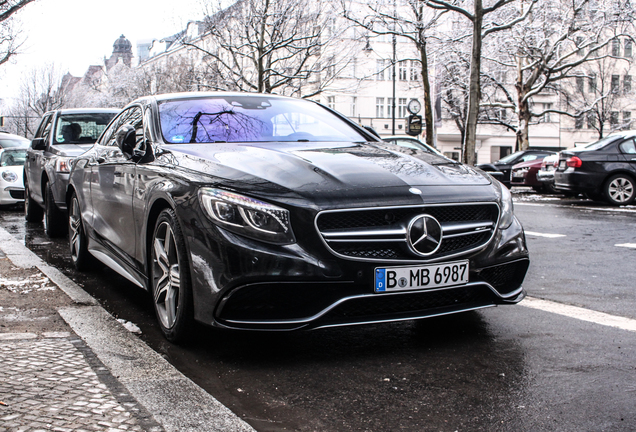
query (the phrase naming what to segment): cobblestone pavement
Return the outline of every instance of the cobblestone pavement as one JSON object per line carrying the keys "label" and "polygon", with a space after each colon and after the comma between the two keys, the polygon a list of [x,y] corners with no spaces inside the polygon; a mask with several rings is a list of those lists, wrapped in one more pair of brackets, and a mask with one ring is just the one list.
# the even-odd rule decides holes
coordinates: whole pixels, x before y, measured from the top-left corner
{"label": "cobblestone pavement", "polygon": [[123,389],[119,388],[116,381],[91,353],[80,339],[64,333],[38,335],[21,333],[17,334],[3,334],[0,339],[0,393],[6,406],[0,406],[0,431],[38,431],[43,430],[62,431],[159,431],[163,430]]}
{"label": "cobblestone pavement", "polygon": [[44,275],[35,268],[16,268],[0,251],[0,432],[71,431],[145,431],[152,432],[165,430],[154,419],[125,389],[80,338],[76,336],[59,315],[56,308],[71,303],[64,293]]}

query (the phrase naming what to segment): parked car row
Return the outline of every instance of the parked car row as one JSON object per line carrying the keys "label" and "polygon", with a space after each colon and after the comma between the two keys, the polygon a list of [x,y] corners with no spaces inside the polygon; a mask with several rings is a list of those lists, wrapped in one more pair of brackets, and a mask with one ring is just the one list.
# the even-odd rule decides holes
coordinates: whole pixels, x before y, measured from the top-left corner
{"label": "parked car row", "polygon": [[293,330],[424,318],[520,301],[525,295],[522,284],[529,262],[523,229],[513,214],[512,198],[508,189],[485,173],[447,158],[418,141],[399,138],[387,143],[342,115],[312,101],[277,96],[234,93],[189,93],[140,98],[119,111],[59,112],[46,114],[27,153],[25,217],[33,222],[44,218],[47,234],[58,235],[68,230],[70,256],[77,269],[87,269],[95,258],[151,293],[159,325],[167,339],[177,342],[187,337],[194,321],[222,328],[261,330]]}
{"label": "parked car row", "polygon": [[560,191],[584,194],[594,200],[604,200],[613,205],[628,205],[633,203],[636,196],[636,131],[626,131],[612,134],[598,141],[583,147],[571,149],[560,152],[558,167],[555,172],[555,188]]}

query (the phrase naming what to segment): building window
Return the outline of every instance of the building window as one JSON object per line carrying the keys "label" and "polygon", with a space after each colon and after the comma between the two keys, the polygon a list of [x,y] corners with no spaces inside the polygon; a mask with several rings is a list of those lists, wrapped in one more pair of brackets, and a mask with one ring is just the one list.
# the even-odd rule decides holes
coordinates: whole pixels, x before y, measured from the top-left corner
{"label": "building window", "polygon": [[577,91],[582,94],[584,93],[584,77],[580,76],[577,76],[576,79],[576,83]]}
{"label": "building window", "polygon": [[384,106],[385,98],[376,98],[376,118],[384,118]]}
{"label": "building window", "polygon": [[357,114],[357,97],[355,96],[354,95],[351,99],[350,111],[350,115],[354,118]]}
{"label": "building window", "polygon": [[402,81],[406,81],[407,79],[407,61],[400,61],[399,64],[399,80]]}
{"label": "building window", "polygon": [[609,119],[611,128],[612,127],[618,127],[619,123],[619,112],[617,111],[612,111],[610,114],[610,118]]}
{"label": "building window", "polygon": [[596,116],[594,112],[588,112],[586,118],[587,116],[587,127],[588,129],[592,129],[596,128]]}
{"label": "building window", "polygon": [[411,60],[410,63],[410,80],[413,81],[417,81],[418,79],[418,71],[419,63],[416,61]]}
{"label": "building window", "polygon": [[630,39],[625,39],[624,48],[624,57],[629,58],[633,57],[632,56],[632,40]]}
{"label": "building window", "polygon": [[393,118],[393,98],[387,98],[387,117],[389,118]]}
{"label": "building window", "polygon": [[620,40],[618,39],[613,39],[612,42],[611,51],[611,55],[615,57],[619,57],[620,55]]}
{"label": "building window", "polygon": [[[543,122],[550,123],[551,121],[551,117],[549,112],[547,112],[543,114]],[[543,103],[543,111],[552,109],[552,103]]]}
{"label": "building window", "polygon": [[336,68],[335,63],[335,58],[331,56],[328,60],[328,64],[326,70],[326,76],[327,78],[331,78],[335,76],[335,72]]}
{"label": "building window", "polygon": [[625,75],[624,78],[623,84],[623,88],[624,94],[627,94],[631,93],[632,89],[632,76],[630,75]]}
{"label": "building window", "polygon": [[385,80],[385,67],[384,65],[385,61],[381,59],[376,61],[376,80],[382,81]]}
{"label": "building window", "polygon": [[351,62],[351,74],[352,78],[356,78],[357,76],[357,58],[354,57]]}
{"label": "building window", "polygon": [[581,114],[575,118],[575,129],[581,129],[583,128],[584,120],[584,116]]}
{"label": "building window", "polygon": [[327,106],[331,109],[335,110],[335,96],[328,96],[327,99]]}
{"label": "building window", "polygon": [[407,109],[407,98],[399,98],[398,101],[398,117],[401,118],[407,117],[408,114]]}
{"label": "building window", "polygon": [[590,74],[588,77],[588,92],[591,93],[595,93],[596,91],[596,75],[594,74]]}
{"label": "building window", "polygon": [[630,128],[631,130],[631,111],[623,111],[623,129],[629,130]]}
{"label": "building window", "polygon": [[619,75],[612,75],[611,78],[611,92],[614,94],[618,94],[619,92],[620,83],[620,79]]}

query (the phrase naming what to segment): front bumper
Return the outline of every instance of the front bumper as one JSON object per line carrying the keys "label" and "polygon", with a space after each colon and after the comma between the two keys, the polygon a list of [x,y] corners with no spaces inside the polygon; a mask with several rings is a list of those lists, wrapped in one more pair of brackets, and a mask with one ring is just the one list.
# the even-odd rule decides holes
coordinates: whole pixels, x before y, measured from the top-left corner
{"label": "front bumper", "polygon": [[498,230],[489,243],[481,249],[461,258],[469,259],[470,271],[468,284],[437,289],[383,293],[374,293],[374,274],[376,268],[403,265],[399,262],[362,262],[335,256],[326,249],[315,231],[305,233],[305,238],[298,244],[283,246],[268,245],[233,234],[214,226],[200,230],[196,229],[187,233],[192,267],[192,281],[195,304],[195,317],[198,321],[218,327],[257,330],[290,330],[415,319],[472,310],[502,304],[516,303],[526,295],[521,285],[530,264],[523,231],[516,218],[507,230]]}

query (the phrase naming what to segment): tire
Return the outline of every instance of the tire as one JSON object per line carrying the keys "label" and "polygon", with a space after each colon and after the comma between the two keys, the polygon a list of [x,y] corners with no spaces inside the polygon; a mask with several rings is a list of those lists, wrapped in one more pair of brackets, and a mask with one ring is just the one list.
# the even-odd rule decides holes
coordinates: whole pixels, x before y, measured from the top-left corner
{"label": "tire", "polygon": [[92,261],[92,257],[88,251],[87,244],[88,246],[87,239],[81,216],[79,202],[77,196],[74,192],[71,198],[71,200],[69,211],[68,226],[69,247],[71,259],[74,266],[78,271],[86,271],[91,267]]}
{"label": "tire", "polygon": [[24,176],[25,180],[24,185],[25,189],[24,212],[26,221],[35,223],[42,222],[43,216],[43,210],[30,196],[28,184],[26,181],[26,176]]}
{"label": "tire", "polygon": [[632,177],[624,174],[618,174],[609,178],[605,183],[603,192],[608,203],[612,205],[628,205],[632,203],[636,196],[636,183]]}
{"label": "tire", "polygon": [[177,220],[175,212],[171,209],[164,209],[159,215],[153,233],[150,249],[150,278],[153,303],[159,324],[166,338],[173,343],[179,343],[185,341],[191,333],[194,325],[192,293],[190,275],[184,236]]}
{"label": "tire", "polygon": [[53,193],[49,183],[46,183],[44,190],[45,191],[44,225],[44,230],[49,237],[61,237],[65,235],[67,231],[66,228],[67,223],[64,211],[63,212],[56,206]]}

